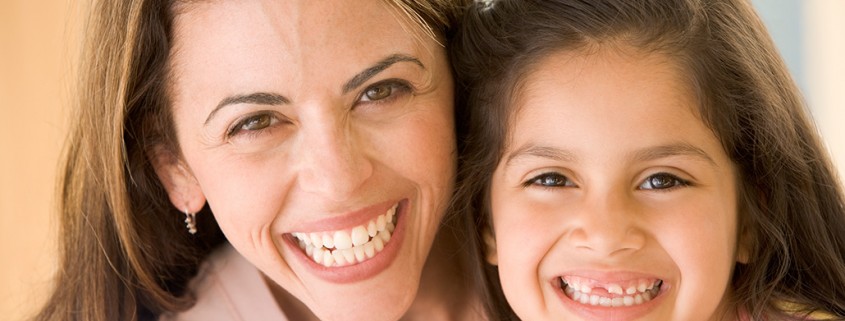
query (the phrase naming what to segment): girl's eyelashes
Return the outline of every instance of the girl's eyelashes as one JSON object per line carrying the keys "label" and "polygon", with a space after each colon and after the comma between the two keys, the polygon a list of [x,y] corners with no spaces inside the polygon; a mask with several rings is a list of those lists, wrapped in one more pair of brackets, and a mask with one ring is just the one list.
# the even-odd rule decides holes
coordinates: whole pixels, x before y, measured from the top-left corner
{"label": "girl's eyelashes", "polygon": [[254,134],[271,127],[277,125],[280,121],[279,117],[270,112],[261,112],[254,114],[245,116],[240,120],[235,122],[234,125],[229,128],[226,135],[229,139],[240,134],[244,134],[249,133]]}
{"label": "girl's eyelashes", "polygon": [[365,88],[358,98],[356,103],[388,103],[405,95],[412,93],[413,87],[406,81],[399,79],[386,79]]}
{"label": "girl's eyelashes", "polygon": [[550,188],[557,187],[576,187],[575,183],[570,180],[569,178],[564,175],[554,172],[548,172],[535,176],[522,184],[526,187],[531,186],[537,186]]}
{"label": "girl's eyelashes", "polygon": [[672,189],[692,185],[689,181],[682,179],[675,175],[663,172],[649,175],[638,187],[638,189],[643,190],[668,190]]}

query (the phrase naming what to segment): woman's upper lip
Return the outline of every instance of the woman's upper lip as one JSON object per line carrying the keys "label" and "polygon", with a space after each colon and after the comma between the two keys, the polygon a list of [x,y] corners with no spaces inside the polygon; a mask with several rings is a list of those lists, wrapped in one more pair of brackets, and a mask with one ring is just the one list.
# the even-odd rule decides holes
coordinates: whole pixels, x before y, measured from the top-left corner
{"label": "woman's upper lip", "polygon": [[385,213],[390,209],[401,202],[401,200],[389,200],[347,212],[334,214],[330,214],[320,213],[320,216],[326,216],[298,224],[290,227],[288,233],[294,233],[301,232],[305,233],[312,232],[322,232],[347,229],[360,225],[365,224],[370,221]]}

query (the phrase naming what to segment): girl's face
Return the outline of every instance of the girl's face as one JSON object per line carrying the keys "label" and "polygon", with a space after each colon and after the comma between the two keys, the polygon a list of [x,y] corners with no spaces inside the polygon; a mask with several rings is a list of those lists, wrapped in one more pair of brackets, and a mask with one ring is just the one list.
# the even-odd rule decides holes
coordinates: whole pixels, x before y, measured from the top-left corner
{"label": "girl's face", "polygon": [[230,243],[262,272],[308,306],[320,319],[349,320],[397,319],[413,301],[425,261],[452,190],[455,165],[452,82],[444,49],[424,34],[412,34],[418,27],[385,1],[254,1],[202,1],[185,5],[175,16],[171,92],[173,117],[182,154],[180,160],[157,168],[175,206],[197,212],[206,201]]}
{"label": "girl's face", "polygon": [[713,320],[725,312],[731,274],[737,255],[737,195],[734,168],[714,134],[696,115],[697,105],[684,77],[664,55],[643,55],[627,49],[602,49],[592,54],[562,52],[546,58],[526,77],[516,102],[506,150],[492,180],[491,205],[500,276],[505,295],[517,314],[525,320]]}

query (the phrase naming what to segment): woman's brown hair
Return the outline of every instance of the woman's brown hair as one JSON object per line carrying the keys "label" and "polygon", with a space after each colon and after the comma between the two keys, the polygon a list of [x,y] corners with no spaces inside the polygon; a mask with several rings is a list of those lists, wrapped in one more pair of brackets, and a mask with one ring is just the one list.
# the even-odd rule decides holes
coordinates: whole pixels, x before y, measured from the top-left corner
{"label": "woman's brown hair", "polygon": [[[185,310],[195,302],[187,289],[187,282],[196,274],[199,265],[208,254],[225,240],[207,206],[198,215],[198,234],[189,234],[183,222],[184,214],[172,206],[150,162],[150,157],[159,147],[179,156],[168,100],[168,67],[172,39],[171,24],[178,11],[174,6],[189,5],[189,1],[149,0],[93,0],[87,22],[72,122],[66,146],[62,175],[59,182],[60,242],[60,265],[54,281],[56,287],[35,320],[155,320],[163,312]],[[440,38],[448,34],[453,20],[457,17],[458,1],[389,0],[390,4],[426,34]]]}
{"label": "woman's brown hair", "polygon": [[[711,128],[738,169],[740,228],[738,237],[749,245],[748,264],[737,264],[733,278],[733,304],[756,320],[805,315],[818,310],[830,311],[840,319],[845,317],[845,202],[840,182],[795,85],[759,18],[746,0],[492,0],[477,2],[467,11],[451,46],[451,54],[464,109],[458,125],[464,139],[461,149],[458,198],[468,216],[472,214],[479,229],[490,225],[489,198],[490,179],[506,147],[512,99],[521,81],[539,59],[555,52],[582,50],[594,45],[619,44],[666,55],[681,65],[699,101],[701,119]],[[487,275],[492,287],[497,288],[497,278],[494,271]]]}

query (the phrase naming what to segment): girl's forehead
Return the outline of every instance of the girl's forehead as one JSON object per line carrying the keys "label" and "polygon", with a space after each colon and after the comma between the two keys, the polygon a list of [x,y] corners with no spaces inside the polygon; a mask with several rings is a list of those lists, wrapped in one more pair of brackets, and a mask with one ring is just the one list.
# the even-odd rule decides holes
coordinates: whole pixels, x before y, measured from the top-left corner
{"label": "girl's forehead", "polygon": [[[584,99],[593,105],[614,97],[626,94],[641,93],[633,96],[645,100],[664,100],[668,104],[691,107],[694,114],[699,116],[699,105],[692,79],[686,69],[679,60],[667,54],[645,50],[625,45],[604,45],[581,49],[551,51],[525,67],[512,91],[513,98],[510,107],[511,121],[516,120],[526,105],[543,103],[535,101],[549,98],[539,94],[551,91],[570,90],[563,98],[576,98],[576,95],[585,95]],[[627,104],[646,103],[649,101],[631,101]]]}

